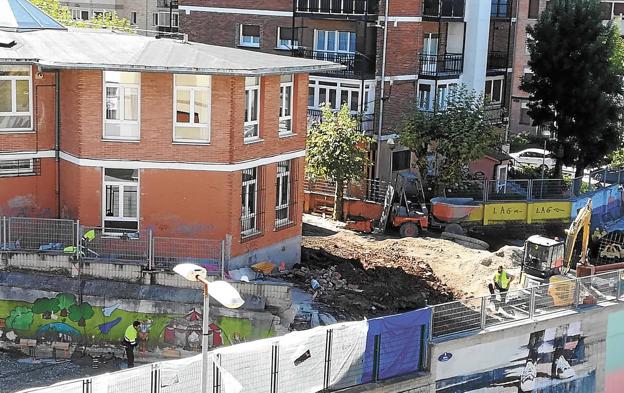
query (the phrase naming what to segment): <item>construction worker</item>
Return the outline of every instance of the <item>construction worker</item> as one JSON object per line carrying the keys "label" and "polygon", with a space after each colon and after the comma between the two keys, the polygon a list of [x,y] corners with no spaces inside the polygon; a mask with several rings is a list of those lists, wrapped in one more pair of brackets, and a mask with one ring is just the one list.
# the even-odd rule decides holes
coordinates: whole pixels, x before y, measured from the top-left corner
{"label": "construction worker", "polygon": [[488,285],[489,290],[491,294],[491,299],[494,300],[495,298],[495,290],[499,291],[501,299],[501,303],[505,304],[506,297],[506,293],[508,292],[510,285],[514,278],[514,276],[506,272],[503,268],[503,266],[499,266],[496,274],[494,275],[493,282]]}
{"label": "construction worker", "polygon": [[139,328],[141,324],[139,321],[135,321],[127,327],[122,343],[125,348],[126,354],[127,356],[128,368],[132,368],[134,365],[134,349],[138,344],[137,340],[138,332]]}

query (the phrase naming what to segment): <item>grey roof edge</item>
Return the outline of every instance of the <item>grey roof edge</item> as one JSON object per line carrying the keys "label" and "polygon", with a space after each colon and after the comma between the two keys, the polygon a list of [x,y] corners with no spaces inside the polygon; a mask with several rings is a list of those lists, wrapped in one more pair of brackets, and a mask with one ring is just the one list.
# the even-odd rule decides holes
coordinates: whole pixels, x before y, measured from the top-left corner
{"label": "grey roof edge", "polygon": [[276,75],[296,73],[313,73],[331,71],[338,71],[346,69],[346,66],[338,64],[319,64],[311,66],[299,66],[283,67],[248,69],[229,69],[207,68],[171,67],[138,65],[110,64],[70,63],[63,63],[44,61],[37,59],[26,59],[0,58],[0,64],[25,64],[38,65],[43,68],[60,69],[78,69],[101,70],[124,71],[164,72],[171,73],[185,73],[219,75],[246,76],[269,75]]}

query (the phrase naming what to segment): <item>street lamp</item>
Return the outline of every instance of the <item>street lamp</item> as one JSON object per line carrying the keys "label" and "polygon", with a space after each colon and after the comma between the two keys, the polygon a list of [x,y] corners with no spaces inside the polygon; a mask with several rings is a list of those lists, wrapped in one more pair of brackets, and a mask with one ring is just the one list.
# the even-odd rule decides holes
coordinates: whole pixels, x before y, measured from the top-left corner
{"label": "street lamp", "polygon": [[209,313],[209,297],[211,296],[225,307],[233,309],[241,307],[244,302],[237,290],[230,284],[224,281],[217,281],[209,282],[206,278],[206,269],[198,265],[186,263],[176,265],[172,270],[189,281],[196,281],[203,284],[203,310],[202,333],[202,366],[201,379],[202,393],[208,393],[208,372],[207,368],[208,362],[208,339],[209,323],[208,319]]}

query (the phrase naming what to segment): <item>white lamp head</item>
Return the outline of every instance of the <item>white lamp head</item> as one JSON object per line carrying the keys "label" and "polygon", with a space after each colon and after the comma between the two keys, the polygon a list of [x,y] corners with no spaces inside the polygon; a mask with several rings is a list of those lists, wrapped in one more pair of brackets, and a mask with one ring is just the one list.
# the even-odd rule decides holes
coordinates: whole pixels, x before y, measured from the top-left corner
{"label": "white lamp head", "polygon": [[230,284],[224,281],[213,281],[208,286],[208,291],[209,295],[220,303],[225,307],[233,309],[241,307],[244,303],[244,301],[236,289]]}
{"label": "white lamp head", "polygon": [[198,281],[198,276],[205,279],[207,272],[203,267],[194,264],[186,263],[176,265],[173,269],[176,273],[182,276],[186,279],[190,281]]}

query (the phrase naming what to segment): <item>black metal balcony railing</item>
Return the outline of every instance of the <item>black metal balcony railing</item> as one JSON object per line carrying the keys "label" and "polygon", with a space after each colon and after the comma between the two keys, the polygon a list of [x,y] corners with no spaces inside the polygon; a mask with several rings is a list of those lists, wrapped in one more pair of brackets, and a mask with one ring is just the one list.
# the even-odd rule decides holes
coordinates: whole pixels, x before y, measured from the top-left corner
{"label": "black metal balcony railing", "polygon": [[375,15],[378,13],[378,0],[296,0],[296,12],[299,13],[321,14],[338,15],[366,15],[364,14]]}
{"label": "black metal balcony railing", "polygon": [[422,76],[431,76],[435,77],[446,76],[453,76],[461,74],[463,69],[463,54],[446,54],[438,55],[420,54],[419,64],[420,74]]}
{"label": "black metal balcony railing", "polygon": [[293,56],[311,59],[327,61],[333,62],[339,64],[344,65],[347,69],[335,71],[329,71],[326,73],[341,75],[347,77],[353,77],[357,76],[370,77],[374,76],[375,72],[375,63],[370,59],[360,54],[317,51],[305,48],[299,48],[293,51]]}
{"label": "black metal balcony railing", "polygon": [[487,70],[495,70],[504,69],[508,68],[508,53],[501,51],[489,51],[487,59]]}
{"label": "black metal balcony railing", "polygon": [[491,17],[498,18],[511,18],[511,0],[491,0]]}
{"label": "black metal balcony railing", "polygon": [[424,0],[423,5],[423,16],[428,17],[457,18],[463,18],[465,5],[465,0]]}
{"label": "black metal balcony railing", "polygon": [[[354,117],[357,117],[357,131],[364,132],[369,132],[373,130],[375,125],[375,114],[361,113],[363,114],[353,114]],[[319,123],[323,121],[322,114],[322,110],[318,109],[314,109],[308,108],[308,124],[309,126],[314,123]]]}
{"label": "black metal balcony railing", "polygon": [[491,124],[496,125],[501,125],[504,123],[506,115],[506,110],[499,104],[487,105],[484,112],[485,121]]}

